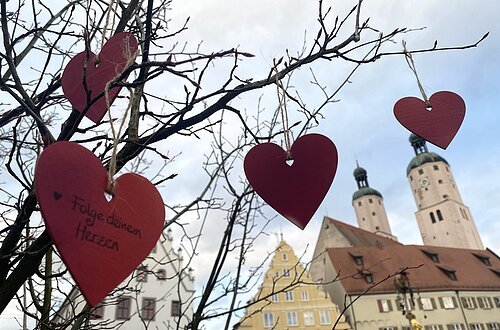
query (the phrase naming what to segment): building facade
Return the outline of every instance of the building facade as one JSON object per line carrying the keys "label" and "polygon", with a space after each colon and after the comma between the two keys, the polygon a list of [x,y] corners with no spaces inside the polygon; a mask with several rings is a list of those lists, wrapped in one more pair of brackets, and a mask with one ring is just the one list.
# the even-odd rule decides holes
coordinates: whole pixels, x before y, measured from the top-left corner
{"label": "building facade", "polygon": [[324,284],[325,289],[340,308],[347,308],[346,319],[355,330],[410,330],[410,319],[413,315],[425,330],[467,330],[471,329],[494,330],[500,329],[500,258],[492,251],[484,248],[469,208],[463,202],[449,164],[444,158],[433,152],[428,151],[425,140],[413,134],[409,139],[415,153],[408,166],[406,174],[417,206],[416,218],[424,245],[405,245],[398,242],[392,234],[384,207],[382,194],[368,185],[367,172],[358,165],[353,174],[359,189],[353,194],[353,203],[359,228],[325,217],[317,241],[310,270],[313,280]]}
{"label": "building facade", "polygon": [[302,265],[292,249],[285,241],[281,240],[268,269],[265,274],[263,282],[257,293],[253,298],[240,321],[234,328],[241,330],[250,329],[254,330],[265,329],[274,329],[279,330],[292,329],[331,330],[335,324],[335,329],[350,329],[349,325],[345,322],[337,307],[331,300],[328,294],[323,291],[322,287],[313,283],[310,274]]}
{"label": "building facade", "polygon": [[[131,275],[97,306],[87,310],[86,301],[76,286],[71,291],[52,320],[52,325],[56,328],[67,326],[74,326],[75,322],[83,321],[79,329],[118,329],[125,330],[148,329],[185,329],[192,318],[192,301],[194,293],[194,277],[191,269],[185,269],[183,262],[182,249],[175,251],[172,245],[173,237],[170,229],[159,241],[151,253]],[[78,320],[78,316],[82,313],[89,316]]]}

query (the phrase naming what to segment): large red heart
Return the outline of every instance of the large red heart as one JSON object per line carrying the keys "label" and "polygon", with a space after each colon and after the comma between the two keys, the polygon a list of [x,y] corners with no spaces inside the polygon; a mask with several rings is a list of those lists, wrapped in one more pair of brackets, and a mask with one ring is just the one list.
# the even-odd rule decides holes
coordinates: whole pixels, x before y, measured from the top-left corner
{"label": "large red heart", "polygon": [[68,269],[90,305],[95,306],[131,273],[151,251],[162,232],[165,214],[164,206],[161,196],[153,184],[143,177],[136,174],[128,173],[121,176],[116,180],[116,192],[113,198],[108,202],[104,194],[107,183],[107,173],[100,161],[93,153],[78,144],[70,142],[58,142],[46,148],[37,161],[35,176],[36,195],[49,233]]}
{"label": "large red heart", "polygon": [[415,97],[406,97],[397,101],[394,107],[394,115],[401,124],[409,130],[428,141],[444,149],[449,145],[458,131],[465,117],[465,103],[459,95],[449,91],[441,91],[432,95],[429,100],[431,107],[430,111],[427,110],[425,102]]}
{"label": "large red heart", "polygon": [[260,197],[280,214],[303,230],[318,208],[329,189],[335,176],[338,160],[337,149],[331,140],[321,134],[308,134],[297,139],[291,148],[292,164],[288,166],[286,152],[278,145],[271,143],[263,143],[252,148],[245,157],[244,164],[244,171],[249,182]]}
{"label": "large red heart", "polygon": [[[138,45],[136,38],[131,34],[126,32],[122,32],[115,35],[106,42],[99,55],[97,65],[95,60],[96,56],[93,52],[89,52],[87,60],[87,52],[84,51],[73,57],[67,65],[62,75],[61,82],[64,94],[76,110],[83,112],[88,103],[104,91],[106,84],[114,79],[122,73],[128,62],[134,58]],[[99,123],[107,111],[106,101],[103,95],[88,108],[85,115],[95,123]],[[108,92],[110,104],[114,101],[122,87],[114,87]],[[83,70],[86,63],[86,72]],[[84,82],[86,82],[86,89]]]}

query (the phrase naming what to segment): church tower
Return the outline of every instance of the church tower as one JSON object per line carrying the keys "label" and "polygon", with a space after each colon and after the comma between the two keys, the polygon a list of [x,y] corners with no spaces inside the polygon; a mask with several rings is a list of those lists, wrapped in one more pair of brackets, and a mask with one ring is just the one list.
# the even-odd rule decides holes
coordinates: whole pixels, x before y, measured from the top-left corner
{"label": "church tower", "polygon": [[352,204],[355,210],[357,220],[359,228],[363,229],[391,239],[398,240],[392,234],[385,209],[381,193],[369,186],[367,176],[367,171],[358,164],[353,173],[355,179],[357,183],[358,189],[353,195],[353,199]]}
{"label": "church tower", "polygon": [[436,153],[427,151],[426,140],[412,133],[409,140],[415,152],[415,156],[410,162],[407,168],[407,175],[417,207],[416,216],[424,245],[474,249],[484,249],[472,216],[469,209],[463,202],[455,182],[448,162]]}

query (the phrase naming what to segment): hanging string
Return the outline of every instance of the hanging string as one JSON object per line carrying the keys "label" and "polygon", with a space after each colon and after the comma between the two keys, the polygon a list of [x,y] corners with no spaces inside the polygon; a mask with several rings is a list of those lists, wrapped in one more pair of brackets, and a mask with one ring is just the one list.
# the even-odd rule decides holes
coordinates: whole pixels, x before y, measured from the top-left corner
{"label": "hanging string", "polygon": [[[104,90],[105,103],[112,134],[113,143],[112,152],[109,164],[108,173],[108,183],[106,188],[106,192],[114,197],[116,186],[114,176],[116,171],[117,149],[120,137],[123,131],[128,113],[132,105],[131,101],[133,92],[132,92],[126,109],[121,119],[120,125],[117,132],[114,125],[110,110],[111,103],[109,93],[111,86],[121,74],[119,71],[116,76],[108,82],[106,84]],[[124,69],[125,70],[133,64],[136,58],[137,52],[132,53],[128,39],[125,39],[123,51],[127,59],[127,62]]]}
{"label": "hanging string", "polygon": [[279,107],[279,110],[281,114],[283,125],[284,136],[285,148],[287,160],[292,160],[291,149],[291,142],[289,126],[288,121],[288,116],[286,104],[286,91],[282,83],[279,78],[279,73],[276,64],[274,68],[275,72],[275,77]]}
{"label": "hanging string", "polygon": [[[114,0],[110,0],[106,13],[106,16],[102,34],[101,46],[100,48],[101,50],[106,40],[106,36],[107,32],[110,22],[110,18],[111,12],[117,13],[116,12],[118,5],[118,1]],[[113,15],[112,23],[111,25],[111,29],[110,29],[112,32],[115,22],[116,15]],[[113,5],[115,5],[115,8],[113,8]]]}
{"label": "hanging string", "polygon": [[425,92],[417,73],[416,67],[412,57],[411,53],[408,52],[406,47],[406,43],[404,40],[402,41],[403,49],[406,61],[409,67],[414,74],[416,78],[418,86],[422,96],[427,108],[431,108],[431,105],[429,100]]}

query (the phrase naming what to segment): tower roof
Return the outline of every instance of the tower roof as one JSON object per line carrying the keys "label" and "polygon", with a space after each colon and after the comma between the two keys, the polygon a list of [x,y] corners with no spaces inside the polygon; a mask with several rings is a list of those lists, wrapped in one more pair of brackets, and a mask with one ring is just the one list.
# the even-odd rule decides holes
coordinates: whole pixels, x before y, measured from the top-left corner
{"label": "tower roof", "polygon": [[353,193],[353,200],[355,200],[361,197],[371,195],[375,195],[381,198],[382,198],[382,194],[378,191],[377,190],[370,187],[362,187]]}
{"label": "tower roof", "polygon": [[441,156],[434,152],[429,152],[427,148],[426,141],[425,139],[417,135],[412,133],[409,138],[410,143],[414,149],[416,155],[412,159],[407,167],[407,177],[411,170],[422,165],[426,163],[437,162],[443,162],[449,165],[447,161]]}
{"label": "tower roof", "polygon": [[411,170],[420,166],[426,163],[437,162],[443,162],[449,165],[447,161],[442,157],[436,153],[434,152],[425,152],[419,154],[412,158],[410,162],[407,167],[407,174],[408,176]]}
{"label": "tower roof", "polygon": [[356,162],[357,166],[353,172],[353,175],[357,183],[358,189],[358,190],[354,192],[353,196],[353,200],[357,199],[363,196],[371,195],[375,195],[381,198],[383,198],[382,197],[381,193],[377,191],[377,190],[370,187],[369,186],[367,178],[367,172],[364,168],[360,167],[357,161]]}

